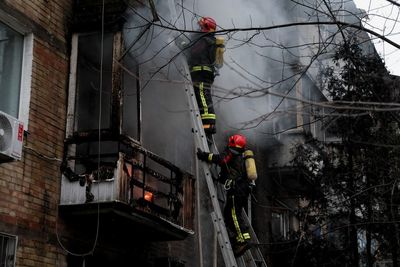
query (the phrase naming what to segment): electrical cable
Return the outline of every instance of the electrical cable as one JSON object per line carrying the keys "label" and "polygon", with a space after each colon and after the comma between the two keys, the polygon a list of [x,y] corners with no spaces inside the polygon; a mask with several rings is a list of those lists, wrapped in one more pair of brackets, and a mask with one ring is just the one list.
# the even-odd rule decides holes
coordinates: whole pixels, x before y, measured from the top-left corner
{"label": "electrical cable", "polygon": [[55,157],[51,157],[43,154],[39,152],[31,147],[24,145],[24,149],[25,149],[32,152],[41,158],[51,161],[62,162],[62,159]]}

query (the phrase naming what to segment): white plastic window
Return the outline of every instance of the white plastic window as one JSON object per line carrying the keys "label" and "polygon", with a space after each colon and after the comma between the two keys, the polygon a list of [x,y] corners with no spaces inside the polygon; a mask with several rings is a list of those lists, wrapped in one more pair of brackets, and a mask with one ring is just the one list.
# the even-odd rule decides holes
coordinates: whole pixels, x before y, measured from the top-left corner
{"label": "white plastic window", "polygon": [[0,88],[2,97],[0,99],[0,110],[15,117],[18,117],[19,110],[21,78],[23,51],[23,45],[24,39],[23,35],[15,31],[3,23],[0,22]]}
{"label": "white plastic window", "polygon": [[[33,41],[33,34],[28,34],[19,26],[17,30],[0,20],[0,96],[0,110],[18,119],[24,123],[26,129],[28,124],[29,109],[31,81],[32,67]],[[0,12],[0,19],[4,17]]]}

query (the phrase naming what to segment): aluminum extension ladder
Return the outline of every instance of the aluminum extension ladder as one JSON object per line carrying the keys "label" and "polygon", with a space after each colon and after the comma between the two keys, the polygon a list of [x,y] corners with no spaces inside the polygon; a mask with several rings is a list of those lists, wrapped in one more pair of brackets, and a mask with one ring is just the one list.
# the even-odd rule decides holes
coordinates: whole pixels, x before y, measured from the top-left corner
{"label": "aluminum extension ladder", "polygon": [[[246,251],[244,255],[238,259],[239,266],[263,267],[267,267],[267,265],[259,247],[260,246],[256,246]],[[258,238],[253,229],[250,221],[244,210],[242,210],[242,215],[247,221],[247,225],[248,223],[252,242],[256,244],[260,244]]]}
{"label": "aluminum extension ladder", "polygon": [[[213,210],[211,213],[211,218],[216,232],[219,245],[226,267],[267,267],[264,259],[258,247],[247,250],[245,254],[239,258],[235,258],[227,232],[217,194],[213,180],[209,164],[205,162],[201,162],[201,168],[204,173],[212,204]],[[202,150],[206,152],[210,152],[210,150],[203,127],[199,110],[196,100],[192,83],[188,82],[185,85],[185,92],[186,92],[190,109],[193,131],[196,145]],[[187,80],[191,81],[189,69],[185,60],[182,55],[180,62],[183,68],[182,73]],[[247,216],[245,216],[250,227],[250,232],[252,240],[258,243],[258,239],[253,230]]]}

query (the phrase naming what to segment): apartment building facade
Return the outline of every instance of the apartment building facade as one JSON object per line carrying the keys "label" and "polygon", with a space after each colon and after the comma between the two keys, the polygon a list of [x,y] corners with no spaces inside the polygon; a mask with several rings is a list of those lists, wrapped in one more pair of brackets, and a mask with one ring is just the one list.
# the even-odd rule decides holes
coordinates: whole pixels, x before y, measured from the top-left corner
{"label": "apartment building facade", "polygon": [[[12,125],[12,137],[16,144],[13,149],[6,148],[0,164],[0,240],[3,245],[0,261],[8,266],[199,266],[209,266],[221,261],[207,208],[207,190],[198,178],[194,143],[182,83],[187,82],[187,77],[181,77],[175,62],[164,72],[154,70],[166,63],[163,54],[159,65],[153,65],[152,59],[157,56],[161,45],[168,45],[162,31],[152,33],[149,42],[142,39],[149,31],[152,20],[137,25],[135,20],[143,14],[138,11],[145,7],[150,19],[156,19],[155,14],[148,11],[165,10],[172,16],[171,1],[155,1],[156,9],[151,10],[144,1],[95,0],[35,1],[7,1],[0,1],[0,92],[8,97],[0,99],[0,110],[5,117],[18,122]],[[299,206],[298,190],[307,191],[307,183],[291,164],[291,148],[310,134],[321,139],[325,138],[321,123],[315,121],[311,107],[297,99],[318,102],[327,98],[318,86],[318,74],[323,62],[315,61],[311,65],[304,59],[313,57],[317,50],[293,48],[287,50],[288,62],[265,64],[265,78],[269,84],[279,84],[274,88],[275,95],[265,94],[262,99],[263,111],[275,113],[263,125],[261,131],[244,130],[250,141],[250,147],[255,151],[259,177],[253,200],[248,211],[260,241],[267,244],[274,240],[289,239],[290,233],[299,230],[300,224],[290,210]],[[292,37],[291,44],[306,43],[319,38],[320,29],[297,27],[288,31],[273,31],[270,35],[285,43],[288,35]],[[217,146],[223,150],[227,135],[234,132],[235,127],[231,127],[230,106],[219,104],[216,108],[220,130],[216,136]],[[216,86],[226,83],[222,76],[229,77],[227,65],[216,82]],[[298,9],[290,16],[301,21],[304,14]],[[289,1],[282,1],[279,6],[293,6]],[[235,106],[250,106],[247,100]],[[147,58],[143,57],[150,50],[155,52]],[[266,245],[264,255],[270,255]],[[300,56],[293,59],[293,52]]]}

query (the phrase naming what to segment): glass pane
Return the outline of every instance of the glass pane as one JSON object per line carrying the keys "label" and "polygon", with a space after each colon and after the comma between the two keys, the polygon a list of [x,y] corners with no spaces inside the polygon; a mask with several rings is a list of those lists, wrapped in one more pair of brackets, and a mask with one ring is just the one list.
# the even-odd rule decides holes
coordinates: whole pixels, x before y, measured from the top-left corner
{"label": "glass pane", "polygon": [[138,106],[138,93],[137,89],[138,81],[131,73],[137,74],[138,70],[137,64],[128,54],[124,60],[124,64],[125,68],[129,70],[129,73],[125,71],[123,74],[123,125],[122,129],[123,133],[139,141]]}
{"label": "glass pane", "polygon": [[16,237],[13,237],[5,235],[0,235],[0,267],[13,267],[15,262]]}
{"label": "glass pane", "polygon": [[272,212],[271,215],[272,219],[271,222],[271,226],[272,232],[274,236],[272,237],[280,239],[283,233],[282,232],[281,222],[282,220],[282,215],[278,213]]}
{"label": "glass pane", "polygon": [[[77,86],[76,110],[75,117],[77,131],[93,130],[99,128],[99,112],[101,109],[101,124],[100,128],[110,128],[112,89],[112,62],[113,36],[111,33],[104,36],[102,83],[102,87],[100,91],[101,47],[101,33],[79,36],[78,49]],[[101,97],[101,105],[100,102],[100,95]]]}
{"label": "glass pane", "polygon": [[0,92],[1,96],[0,101],[0,110],[15,117],[18,117],[19,104],[20,90],[21,74],[23,51],[23,36],[4,24],[0,22]]}

